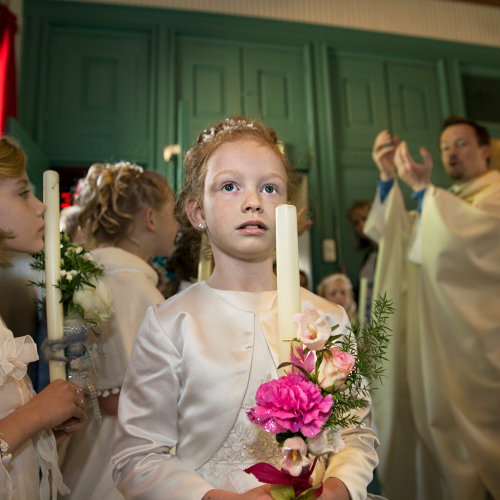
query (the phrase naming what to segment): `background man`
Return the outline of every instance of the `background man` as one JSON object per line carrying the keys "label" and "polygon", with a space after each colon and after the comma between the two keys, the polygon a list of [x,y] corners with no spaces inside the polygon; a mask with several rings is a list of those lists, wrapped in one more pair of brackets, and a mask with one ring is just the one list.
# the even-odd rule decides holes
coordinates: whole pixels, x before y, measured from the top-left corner
{"label": "background man", "polygon": [[[440,140],[442,162],[454,185],[448,191],[432,186],[430,179],[433,163],[427,149],[421,148],[422,163],[416,163],[409,153],[407,144],[391,137],[388,131],[380,132],[374,143],[373,158],[380,172],[379,188],[365,227],[365,233],[380,244],[373,295],[386,292],[393,299],[397,314],[391,319],[393,335],[387,366],[388,379],[374,396],[374,415],[381,439],[379,475],[387,496],[392,499],[467,500],[500,499],[500,236],[500,172],[488,170],[489,135],[483,127],[462,118],[452,117],[444,122]],[[418,212],[408,213],[395,177],[396,169],[399,179],[411,187],[419,204]]]}

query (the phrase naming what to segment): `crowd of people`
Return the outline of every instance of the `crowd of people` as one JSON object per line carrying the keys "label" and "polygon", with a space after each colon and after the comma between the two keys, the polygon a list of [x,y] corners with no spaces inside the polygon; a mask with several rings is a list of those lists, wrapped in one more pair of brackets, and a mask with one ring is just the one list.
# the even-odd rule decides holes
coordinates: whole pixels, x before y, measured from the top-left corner
{"label": "crowd of people", "polygon": [[[28,333],[16,337],[0,320],[0,500],[55,499],[58,493],[72,500],[184,498],[196,500],[227,499],[263,500],[271,498],[270,488],[243,471],[257,462],[279,463],[281,452],[275,440],[245,416],[261,381],[276,377],[278,364],[276,275],[273,269],[276,205],[294,201],[296,174],[274,131],[258,121],[236,116],[202,132],[184,158],[185,186],[176,200],[164,177],[130,163],[94,164],[80,183],[75,206],[63,211],[60,223],[71,240],[91,251],[94,260],[105,267],[104,281],[113,295],[114,314],[102,326],[106,358],[96,360],[95,386],[103,419],[99,426],[88,394],[71,382],[55,381],[36,394],[27,375],[28,364],[38,359],[36,344]],[[432,158],[425,148],[421,148],[422,164],[412,159],[406,142],[384,130],[374,139],[373,158],[380,175],[374,201],[358,201],[346,213],[364,258],[358,277],[339,272],[323,277],[314,296],[301,276],[301,301],[310,300],[343,335],[351,335],[349,327],[369,320],[372,297],[385,294],[392,300],[397,313],[389,319],[393,335],[385,363],[386,379],[374,394],[373,411],[378,437],[371,429],[372,407],[357,411],[361,424],[342,429],[345,450],[319,462],[314,475],[325,484],[321,500],[381,498],[367,492],[375,467],[388,500],[500,500],[500,397],[500,310],[496,305],[500,296],[500,260],[498,255],[500,227],[500,172],[488,169],[489,135],[483,127],[460,117],[445,121],[440,138],[443,165],[454,184],[448,191],[431,185]],[[30,192],[24,153],[16,142],[6,136],[0,140],[0,267],[10,267],[11,252],[31,254],[42,250],[45,206]],[[202,233],[208,237],[215,267],[207,281],[196,282],[197,259]],[[412,188],[419,209],[407,213],[397,178]],[[358,312],[353,284],[362,278],[367,282],[366,303]]]}

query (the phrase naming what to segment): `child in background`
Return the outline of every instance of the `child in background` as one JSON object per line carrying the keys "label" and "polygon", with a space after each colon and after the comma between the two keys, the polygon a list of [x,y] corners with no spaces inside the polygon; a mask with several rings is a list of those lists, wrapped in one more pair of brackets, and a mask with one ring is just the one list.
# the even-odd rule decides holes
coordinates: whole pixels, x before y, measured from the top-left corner
{"label": "child in background", "polygon": [[93,247],[92,255],[97,262],[105,266],[105,275],[103,279],[113,295],[112,306],[115,312],[108,322],[102,324],[105,358],[96,360],[98,379],[94,381],[98,393],[102,416],[102,425],[98,426],[93,410],[89,410],[89,418],[83,432],[70,442],[62,469],[65,478],[72,491],[71,500],[110,500],[123,498],[114,486],[111,475],[111,446],[115,429],[120,389],[130,356],[134,340],[148,307],[163,301],[163,297],[157,288],[158,275],[147,261],[154,256],[167,256],[171,254],[178,227],[173,216],[174,202],[173,195],[164,177],[157,173],[144,170],[137,165],[126,163],[96,164],[90,168],[86,178],[82,180],[78,201],[80,207],[79,222],[86,241],[90,241]]}
{"label": "child in background", "polygon": [[[136,340],[122,389],[113,458],[115,482],[126,498],[156,500],[172,498],[191,500],[271,499],[269,487],[243,471],[261,460],[279,466],[282,456],[274,436],[251,424],[246,414],[255,403],[256,391],[262,381],[277,377],[278,342],[276,278],[272,268],[276,237],[275,208],[292,198],[294,173],[286,157],[278,148],[276,133],[259,122],[236,116],[202,133],[185,158],[186,184],[176,203],[177,221],[192,231],[207,232],[215,262],[213,274],[206,280],[149,309]],[[325,480],[323,498],[335,500],[361,500],[367,497],[366,489],[378,460],[374,448],[376,437],[367,426],[356,426],[343,431],[346,450],[332,456],[316,470],[318,480]],[[339,325],[338,333],[349,335],[347,314],[341,308],[301,288],[301,300],[308,300],[325,313],[331,325]],[[361,421],[369,414],[369,408],[358,412]],[[176,455],[170,452],[176,445]]]}
{"label": "child in background", "polygon": [[72,205],[61,210],[60,219],[60,230],[65,232],[66,235],[70,238],[70,242],[79,245],[83,245],[87,250],[91,250],[91,245],[87,242],[85,242],[84,237],[78,222],[78,218],[81,211],[81,207],[77,205]]}
{"label": "child in background", "polygon": [[350,321],[353,326],[357,323],[357,318],[356,314],[357,310],[356,303],[354,299],[352,283],[346,275],[341,273],[337,273],[325,276],[317,287],[318,295],[333,303],[337,304],[343,307],[346,311]]}
{"label": "child in background", "polygon": [[[85,405],[81,390],[72,383],[59,380],[52,383],[36,396],[26,372],[28,363],[38,359],[36,345],[29,335],[15,338],[0,318],[0,468],[0,498],[4,500],[51,499],[58,489],[62,494],[69,492],[63,483],[57,464],[56,442],[52,429],[59,426],[64,430],[56,431],[59,443],[71,433],[84,427],[81,421],[86,418]],[[38,253],[43,249],[43,218],[46,208],[30,191],[26,168],[26,155],[11,138],[1,137],[0,142],[0,268],[9,267],[9,252]]]}

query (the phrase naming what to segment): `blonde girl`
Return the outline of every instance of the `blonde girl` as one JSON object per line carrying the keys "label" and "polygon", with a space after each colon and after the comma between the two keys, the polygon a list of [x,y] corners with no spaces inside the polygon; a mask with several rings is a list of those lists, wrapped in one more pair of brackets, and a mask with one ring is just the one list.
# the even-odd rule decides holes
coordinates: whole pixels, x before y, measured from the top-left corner
{"label": "blonde girl", "polygon": [[[60,442],[71,433],[84,427],[81,421],[86,418],[85,405],[80,389],[71,383],[59,380],[52,383],[36,396],[27,374],[27,364],[38,359],[36,345],[29,335],[15,338],[0,318],[0,499],[5,500],[49,500],[59,491],[66,494],[68,490],[63,483],[57,464],[56,442],[52,429],[59,426],[63,429],[55,432]],[[8,137],[1,137],[0,142],[0,268],[10,267],[10,252],[37,253],[43,249],[44,215],[46,207],[31,193],[26,168],[26,156],[17,143]]]}
{"label": "blonde girl", "polygon": [[357,320],[356,316],[357,308],[354,298],[352,283],[346,275],[341,273],[336,273],[324,277],[317,288],[318,295],[333,303],[340,305],[346,310],[351,324],[354,324]]}
{"label": "blonde girl", "polygon": [[[249,423],[246,413],[255,403],[256,390],[263,381],[277,376],[278,351],[276,278],[272,270],[275,241],[275,208],[292,198],[294,173],[286,157],[279,148],[276,134],[260,122],[235,116],[202,133],[185,158],[186,184],[175,205],[179,224],[208,234],[215,262],[214,271],[210,278],[149,309],[138,335],[122,389],[113,461],[115,482],[127,499],[263,499],[270,500],[269,485],[263,485],[243,470],[249,466],[263,461],[279,466],[281,456],[274,437]],[[363,499],[377,459],[373,447],[375,437],[370,429],[359,427],[344,431],[345,451],[329,460],[320,471],[320,479],[325,479],[324,499]],[[348,319],[343,309],[302,289],[302,300],[309,300],[326,313],[331,324],[340,324],[340,332],[347,333]]]}
{"label": "blonde girl", "polygon": [[112,305],[115,311],[110,320],[102,325],[106,359],[97,361],[97,372],[99,377],[95,382],[103,415],[102,425],[98,426],[93,410],[89,412],[89,419],[82,434],[72,440],[66,453],[62,470],[65,478],[72,491],[71,500],[110,500],[123,498],[113,484],[111,476],[111,446],[114,433],[121,385],[130,356],[134,340],[148,307],[164,300],[157,288],[158,275],[147,261],[154,256],[168,256],[172,252],[175,237],[178,227],[173,216],[174,202],[173,195],[164,177],[157,173],[145,170],[134,164],[122,162],[115,164],[96,164],[90,167],[88,174],[81,182],[78,202],[80,207],[79,222],[85,240],[91,244],[93,258],[105,267],[104,280],[113,295]]}

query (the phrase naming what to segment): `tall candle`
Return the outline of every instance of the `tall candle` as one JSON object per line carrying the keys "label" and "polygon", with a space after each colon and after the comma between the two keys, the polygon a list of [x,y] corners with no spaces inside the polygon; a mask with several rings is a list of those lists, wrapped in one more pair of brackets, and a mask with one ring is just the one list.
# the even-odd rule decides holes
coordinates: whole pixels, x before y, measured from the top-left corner
{"label": "tall candle", "polygon": [[366,321],[366,316],[367,296],[368,278],[361,278],[360,283],[359,299],[358,310],[358,323],[360,328],[362,328]]}
{"label": "tall candle", "polygon": [[[61,290],[55,287],[60,277],[60,231],[59,227],[60,211],[59,176],[56,171],[44,171],[43,182],[44,203],[47,207],[44,218],[45,222],[45,272],[46,294],[47,330],[49,340],[56,340],[63,337],[63,306],[61,302]],[[51,382],[58,379],[66,380],[66,363],[57,361],[49,361],[49,373]],[[64,356],[63,350],[56,352],[56,356]]]}
{"label": "tall candle", "polygon": [[[296,207],[291,205],[279,205],[276,209],[276,244],[278,307],[279,355],[279,363],[289,362],[292,345],[287,339],[292,339],[297,337],[297,327],[292,320],[293,316],[301,311],[298,243],[297,220]],[[284,374],[282,369],[280,375]]]}
{"label": "tall candle", "polygon": [[213,271],[213,262],[209,248],[209,241],[206,233],[202,233],[202,237],[200,251],[200,258],[198,268],[198,281],[203,281],[209,278]]}

